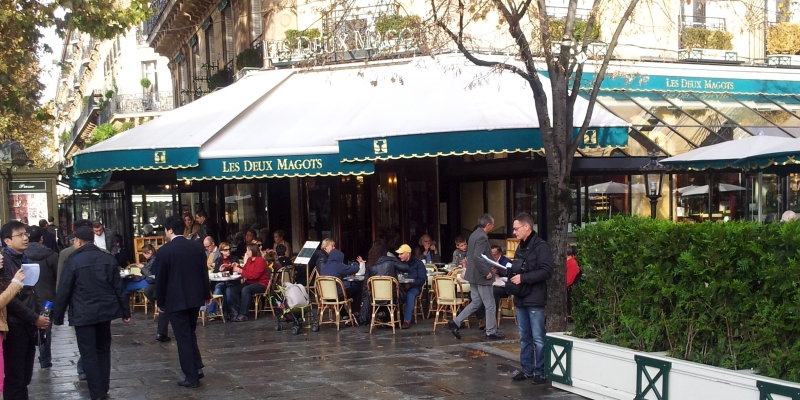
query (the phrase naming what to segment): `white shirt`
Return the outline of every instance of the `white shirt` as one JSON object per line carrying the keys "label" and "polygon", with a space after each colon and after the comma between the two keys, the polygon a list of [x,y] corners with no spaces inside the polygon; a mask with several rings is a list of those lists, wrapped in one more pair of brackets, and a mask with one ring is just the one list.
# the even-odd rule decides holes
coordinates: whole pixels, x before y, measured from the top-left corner
{"label": "white shirt", "polygon": [[108,251],[111,250],[106,248],[106,244],[105,231],[100,235],[95,235],[94,238],[94,244],[98,247],[102,249],[104,249]]}

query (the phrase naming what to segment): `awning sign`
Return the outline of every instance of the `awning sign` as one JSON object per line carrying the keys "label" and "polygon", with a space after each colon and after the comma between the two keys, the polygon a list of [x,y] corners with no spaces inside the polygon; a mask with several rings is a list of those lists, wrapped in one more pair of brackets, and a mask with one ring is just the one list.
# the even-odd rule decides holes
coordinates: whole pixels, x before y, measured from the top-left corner
{"label": "awning sign", "polygon": [[321,155],[287,156],[281,157],[257,157],[206,159],[201,159],[197,168],[176,171],[178,179],[193,180],[247,179],[260,178],[298,177],[319,176],[354,175],[370,174],[374,172],[373,162],[357,163],[341,163],[339,154],[325,154]]}
{"label": "awning sign", "polygon": [[14,180],[9,182],[9,191],[13,193],[37,193],[46,192],[47,188],[46,181],[18,181]]}

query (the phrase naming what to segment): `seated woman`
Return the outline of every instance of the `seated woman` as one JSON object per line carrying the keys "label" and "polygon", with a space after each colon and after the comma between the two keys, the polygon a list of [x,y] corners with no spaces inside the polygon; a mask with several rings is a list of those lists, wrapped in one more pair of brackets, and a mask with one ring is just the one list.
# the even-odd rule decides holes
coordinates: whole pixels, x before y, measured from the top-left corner
{"label": "seated woman", "polygon": [[441,257],[436,246],[436,242],[432,241],[432,237],[426,234],[420,238],[419,242],[419,246],[415,249],[414,254],[414,258],[418,259],[427,264],[433,263],[437,263],[441,262]]}
{"label": "seated woman", "polygon": [[270,283],[270,269],[267,263],[268,260],[271,267],[274,259],[270,253],[266,255],[271,259],[267,260],[261,257],[258,245],[254,244],[248,244],[246,252],[247,260],[241,268],[236,266],[233,267],[233,272],[241,273],[244,281],[230,288],[230,300],[232,316],[232,321],[239,322],[247,321],[247,314],[250,302],[254,294],[265,293]]}
{"label": "seated woman", "polygon": [[[330,248],[327,261],[319,271],[319,276],[332,276],[343,280],[344,287],[348,298],[353,299],[352,307],[355,311],[361,308],[361,287],[360,282],[352,282],[344,280],[347,276],[355,274],[359,269],[358,265],[348,265],[344,264],[344,253],[332,247],[336,245],[331,239],[325,239],[330,240],[329,244]],[[340,298],[342,298],[342,293],[339,293]]]}
{"label": "seated woman", "polygon": [[200,225],[195,222],[191,214],[188,213],[183,215],[184,225],[184,229],[183,236],[191,240],[195,240],[195,239],[199,233],[200,229]]}
{"label": "seated woman", "polygon": [[147,284],[144,289],[144,293],[151,304],[155,304],[155,290],[156,282],[154,277],[158,272],[153,268],[156,257],[156,248],[151,244],[145,244],[140,250],[146,261],[144,264],[140,263],[137,265],[141,270],[143,276]]}
{"label": "seated woman", "polygon": [[[226,242],[224,242],[219,245],[220,256],[216,261],[212,273],[218,273],[232,270],[233,268],[239,266],[236,259],[231,256],[231,246]],[[227,282],[217,282],[213,290],[213,295],[225,295],[223,302],[223,310],[227,305],[228,299],[229,297],[227,288],[234,285],[231,281]],[[212,302],[207,309],[207,313],[209,317],[217,317],[219,312],[216,308],[217,306],[215,302]]]}
{"label": "seated woman", "polygon": [[282,244],[286,247],[284,253],[278,253],[279,256],[291,257],[292,252],[291,251],[291,245],[285,240],[286,232],[282,230],[276,230],[273,235],[274,242],[273,249],[277,251],[277,246]]}

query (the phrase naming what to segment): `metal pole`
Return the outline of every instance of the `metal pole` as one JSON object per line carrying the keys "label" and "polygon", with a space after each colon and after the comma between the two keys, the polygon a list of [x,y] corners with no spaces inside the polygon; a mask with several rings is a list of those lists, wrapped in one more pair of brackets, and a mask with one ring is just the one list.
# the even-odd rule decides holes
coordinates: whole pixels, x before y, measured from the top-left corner
{"label": "metal pole", "polygon": [[654,196],[648,196],[650,199],[651,215],[651,219],[656,219],[656,213],[657,203],[659,198]]}
{"label": "metal pole", "polygon": [[763,183],[762,179],[763,177],[763,173],[759,171],[757,181],[758,179],[757,190],[757,199],[758,221],[761,223],[765,222],[763,220],[762,208],[763,204],[763,192],[762,187]]}

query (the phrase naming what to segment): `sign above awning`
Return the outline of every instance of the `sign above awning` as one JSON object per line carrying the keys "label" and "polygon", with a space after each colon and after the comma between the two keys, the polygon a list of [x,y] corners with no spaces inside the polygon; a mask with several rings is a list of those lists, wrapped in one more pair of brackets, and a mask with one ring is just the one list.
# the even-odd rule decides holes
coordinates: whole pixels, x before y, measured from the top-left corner
{"label": "sign above awning", "polygon": [[[443,156],[450,155],[467,155],[537,151],[543,148],[541,133],[538,129],[511,129],[488,131],[450,132],[427,134],[393,136],[378,138],[343,140],[339,142],[340,152],[343,161],[347,162]],[[628,127],[601,127],[587,131],[582,148],[610,148],[627,146],[628,136]]]}
{"label": "sign above awning", "polygon": [[338,154],[323,154],[321,155],[312,155],[277,157],[247,157],[216,159],[201,159],[198,168],[186,169],[177,171],[177,178],[181,180],[210,180],[303,177],[350,175],[366,175],[374,173],[374,163],[370,162],[356,163],[342,163]]}

